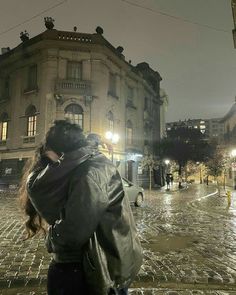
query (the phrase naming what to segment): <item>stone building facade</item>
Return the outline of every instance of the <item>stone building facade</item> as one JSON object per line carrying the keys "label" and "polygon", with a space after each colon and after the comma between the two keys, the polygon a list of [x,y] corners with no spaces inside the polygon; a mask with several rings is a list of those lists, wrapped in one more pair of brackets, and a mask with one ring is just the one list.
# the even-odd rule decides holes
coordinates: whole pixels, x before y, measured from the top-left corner
{"label": "stone building facade", "polygon": [[165,103],[160,97],[160,83],[162,79],[158,72],[151,69],[147,63],[143,63],[133,66],[125,60],[122,47],[115,48],[103,37],[101,29],[93,34],[87,34],[76,32],[61,31],[50,29],[30,39],[26,33],[22,33],[21,38],[23,42],[15,48],[4,50],[0,58],[0,181],[11,183],[18,179],[25,160],[33,155],[36,147],[40,144],[46,132],[54,120],[68,118],[82,127],[85,133],[97,133],[103,137],[107,131],[119,135],[119,141],[113,145],[112,155],[106,150],[102,151],[111,157],[119,167],[121,174],[135,182],[137,178],[138,164],[141,156],[147,153],[156,153],[153,149],[155,143],[159,141],[162,133],[160,119]]}

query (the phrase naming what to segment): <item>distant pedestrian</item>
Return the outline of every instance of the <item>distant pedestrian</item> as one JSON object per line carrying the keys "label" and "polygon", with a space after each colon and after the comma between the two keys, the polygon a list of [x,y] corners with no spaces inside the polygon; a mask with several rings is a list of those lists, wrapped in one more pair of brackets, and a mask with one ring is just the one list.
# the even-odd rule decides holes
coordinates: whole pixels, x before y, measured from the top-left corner
{"label": "distant pedestrian", "polygon": [[166,177],[167,190],[171,189],[170,188],[170,183],[171,179],[169,174],[167,174]]}
{"label": "distant pedestrian", "polygon": [[[29,239],[41,230],[47,233],[46,244],[48,252],[53,254],[53,259],[49,267],[47,287],[48,295],[109,295],[113,294],[122,295],[128,294],[128,287],[139,270],[142,260],[141,249],[128,199],[125,195],[120,175],[110,160],[98,151],[99,138],[94,135],[90,135],[87,142],[80,127],[67,121],[56,121],[47,133],[44,144],[38,149],[27,180],[27,193],[25,183],[22,184],[21,193],[21,198],[25,212],[28,217],[26,228]],[[47,222],[48,228],[44,226],[43,219]]]}

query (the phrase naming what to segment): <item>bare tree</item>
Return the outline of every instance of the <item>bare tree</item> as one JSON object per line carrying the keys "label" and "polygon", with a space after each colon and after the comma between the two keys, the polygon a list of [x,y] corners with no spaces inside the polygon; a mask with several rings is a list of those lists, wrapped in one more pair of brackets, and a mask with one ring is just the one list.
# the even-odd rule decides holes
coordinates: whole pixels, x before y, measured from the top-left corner
{"label": "bare tree", "polygon": [[152,180],[153,170],[157,168],[159,163],[159,162],[155,157],[154,155],[150,154],[145,156],[144,156],[141,161],[141,168],[144,169],[148,170],[149,174],[149,190],[153,189],[152,188]]}
{"label": "bare tree", "polygon": [[218,193],[220,197],[220,184],[219,177],[224,173],[227,162],[227,160],[224,155],[223,152],[218,149],[217,149],[214,155],[206,164],[208,175],[209,175],[213,176],[215,181],[216,181],[217,185]]}

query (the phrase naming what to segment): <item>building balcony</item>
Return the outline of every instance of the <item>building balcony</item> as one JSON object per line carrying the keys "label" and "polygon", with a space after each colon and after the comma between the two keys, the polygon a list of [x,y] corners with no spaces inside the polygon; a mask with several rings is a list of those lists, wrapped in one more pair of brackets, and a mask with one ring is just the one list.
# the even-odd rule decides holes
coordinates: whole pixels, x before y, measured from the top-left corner
{"label": "building balcony", "polygon": [[91,95],[91,82],[89,81],[76,80],[66,79],[60,79],[56,81],[55,88],[56,91],[62,94],[89,95]]}
{"label": "building balcony", "polygon": [[22,136],[23,142],[25,144],[32,144],[33,143],[34,145],[35,141],[35,136]]}

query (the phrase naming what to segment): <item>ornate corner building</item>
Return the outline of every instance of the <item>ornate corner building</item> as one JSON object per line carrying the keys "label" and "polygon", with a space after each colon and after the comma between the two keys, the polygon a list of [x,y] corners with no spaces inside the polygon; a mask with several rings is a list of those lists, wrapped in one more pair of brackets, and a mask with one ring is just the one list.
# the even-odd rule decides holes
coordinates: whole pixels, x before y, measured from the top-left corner
{"label": "ornate corner building", "polygon": [[[0,183],[15,183],[19,178],[25,161],[34,154],[35,148],[39,145],[48,129],[55,120],[67,118],[82,127],[85,133],[96,133],[102,136],[108,131],[118,133],[121,140],[113,146],[112,159],[119,167],[121,174],[133,181],[137,181],[138,159],[145,153],[155,153],[154,144],[160,140],[163,130],[163,111],[166,107],[165,102],[160,96],[160,83],[162,79],[158,72],[150,68],[148,64],[144,62],[135,66],[125,60],[122,46],[116,48],[103,37],[103,30],[98,27],[95,34],[88,34],[77,32],[59,31],[49,27],[46,31],[32,38],[29,37],[27,32],[22,32],[20,36],[22,43],[13,49],[3,48],[0,57]],[[107,156],[111,156],[107,150]]]}

